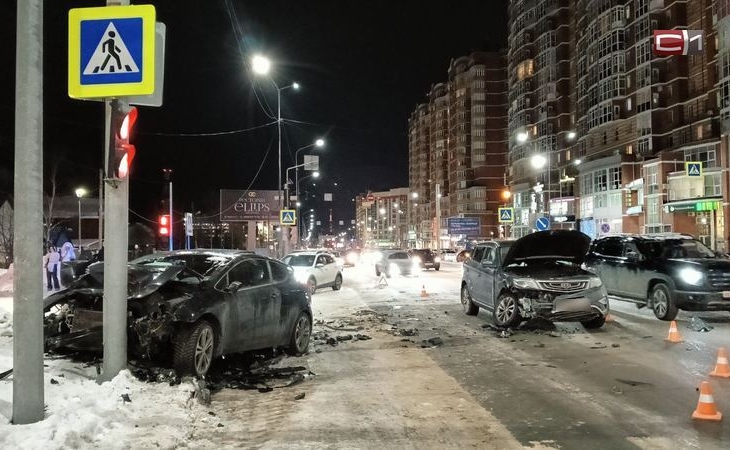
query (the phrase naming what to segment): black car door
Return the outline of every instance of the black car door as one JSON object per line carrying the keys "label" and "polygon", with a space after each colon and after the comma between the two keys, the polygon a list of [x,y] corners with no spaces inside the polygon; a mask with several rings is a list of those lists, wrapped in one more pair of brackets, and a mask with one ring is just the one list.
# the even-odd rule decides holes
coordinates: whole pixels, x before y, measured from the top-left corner
{"label": "black car door", "polygon": [[264,260],[262,267],[258,259],[248,259],[239,263],[228,272],[228,283],[237,282],[242,283],[233,295],[235,305],[230,309],[235,312],[235,324],[231,329],[237,331],[236,337],[231,340],[235,343],[236,351],[240,351],[261,348],[262,332],[257,330],[259,324],[256,316],[262,314],[262,310],[266,305],[267,299],[270,295],[270,287],[268,269]]}
{"label": "black car door", "polygon": [[623,246],[621,237],[610,237],[599,240],[596,244],[593,259],[595,266],[591,270],[598,274],[606,288],[609,294],[620,295],[624,289],[622,286],[621,277],[623,258]]}

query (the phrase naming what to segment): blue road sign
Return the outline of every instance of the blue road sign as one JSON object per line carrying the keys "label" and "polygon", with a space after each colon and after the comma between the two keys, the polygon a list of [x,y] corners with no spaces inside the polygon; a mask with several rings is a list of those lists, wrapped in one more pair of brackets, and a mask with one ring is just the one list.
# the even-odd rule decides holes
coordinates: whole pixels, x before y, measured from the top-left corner
{"label": "blue road sign", "polygon": [[702,162],[695,162],[689,161],[685,163],[686,175],[689,177],[702,177]]}
{"label": "blue road sign", "polygon": [[498,208],[498,212],[499,222],[506,223],[513,223],[514,219],[513,208],[509,207],[505,207],[503,208]]}
{"label": "blue road sign", "polygon": [[480,219],[477,217],[464,217],[462,218],[448,218],[447,222],[448,224],[448,234],[461,234],[469,236],[480,236]]}
{"label": "blue road sign", "polygon": [[78,8],[69,10],[69,45],[68,86],[69,96],[73,98],[92,98],[150,94],[154,92],[155,64],[155,8],[151,5],[136,5],[134,6],[113,6],[90,8]]}
{"label": "blue road sign", "polygon": [[296,210],[289,210],[285,209],[280,211],[280,224],[284,226],[291,226],[296,225]]}
{"label": "blue road sign", "polygon": [[540,217],[536,219],[535,225],[537,230],[540,231],[544,231],[549,229],[550,225],[550,221],[548,217]]}

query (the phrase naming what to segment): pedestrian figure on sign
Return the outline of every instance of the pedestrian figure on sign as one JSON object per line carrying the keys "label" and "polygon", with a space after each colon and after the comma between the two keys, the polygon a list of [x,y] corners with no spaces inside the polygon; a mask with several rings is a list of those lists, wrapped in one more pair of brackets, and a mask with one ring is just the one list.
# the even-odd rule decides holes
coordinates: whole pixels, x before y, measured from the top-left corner
{"label": "pedestrian figure on sign", "polygon": [[44,268],[46,269],[47,281],[47,290],[50,291],[54,289],[56,290],[60,289],[60,285],[58,277],[58,273],[60,270],[60,263],[61,257],[58,251],[54,246],[50,246],[47,253],[44,257]]}
{"label": "pedestrian figure on sign", "polygon": [[62,245],[61,250],[61,261],[66,262],[76,260],[75,251],[73,244],[69,241],[68,241]]}
{"label": "pedestrian figure on sign", "polygon": [[[115,59],[118,70],[122,70],[122,65],[121,60],[118,53],[122,50],[116,46],[116,39],[115,41],[116,34],[113,30],[108,32],[109,39],[105,40],[102,46],[102,51],[107,54],[107,56],[102,64],[101,69],[103,71],[109,62],[111,57]],[[110,71],[114,71],[112,67],[110,67]]]}

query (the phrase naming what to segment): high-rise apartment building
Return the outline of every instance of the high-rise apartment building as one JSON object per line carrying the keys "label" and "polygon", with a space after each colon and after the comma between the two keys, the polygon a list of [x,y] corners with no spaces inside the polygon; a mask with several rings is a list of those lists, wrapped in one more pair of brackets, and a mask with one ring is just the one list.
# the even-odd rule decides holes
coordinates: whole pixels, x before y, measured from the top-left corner
{"label": "high-rise apartment building", "polygon": [[[433,85],[429,95],[429,102],[419,105],[409,118],[409,148],[411,203],[413,209],[412,222],[414,240],[410,244],[417,247],[443,248],[453,246],[453,239],[466,237],[448,235],[448,218],[476,217],[480,224],[478,234],[471,238],[487,238],[499,235],[500,231],[497,215],[505,186],[506,153],[507,149],[506,116],[507,85],[506,74],[506,54],[502,52],[479,52],[452,60],[448,70],[448,82]],[[430,163],[424,168],[424,158]],[[422,138],[428,134],[428,142]]]}

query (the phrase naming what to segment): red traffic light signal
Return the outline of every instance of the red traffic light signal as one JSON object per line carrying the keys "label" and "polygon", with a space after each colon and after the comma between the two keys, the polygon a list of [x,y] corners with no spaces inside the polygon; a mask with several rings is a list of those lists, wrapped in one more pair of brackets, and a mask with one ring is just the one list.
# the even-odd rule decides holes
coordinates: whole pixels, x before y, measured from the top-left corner
{"label": "red traffic light signal", "polygon": [[170,232],[171,222],[169,215],[160,215],[158,219],[158,234],[161,236],[169,236]]}
{"label": "red traffic light signal", "polygon": [[138,113],[136,107],[124,108],[119,102],[115,101],[112,105],[111,124],[112,138],[110,146],[107,164],[107,178],[120,179],[126,179],[136,152],[135,146],[130,143],[130,138]]}

